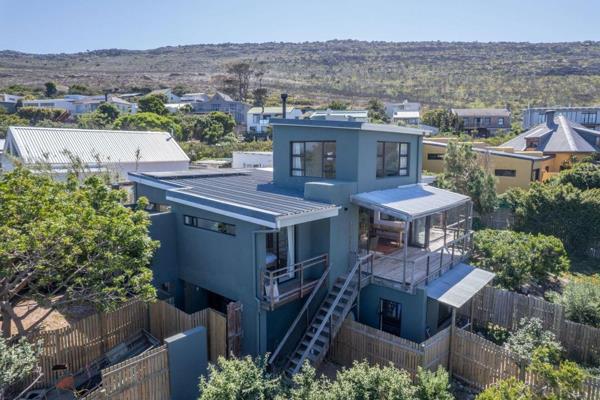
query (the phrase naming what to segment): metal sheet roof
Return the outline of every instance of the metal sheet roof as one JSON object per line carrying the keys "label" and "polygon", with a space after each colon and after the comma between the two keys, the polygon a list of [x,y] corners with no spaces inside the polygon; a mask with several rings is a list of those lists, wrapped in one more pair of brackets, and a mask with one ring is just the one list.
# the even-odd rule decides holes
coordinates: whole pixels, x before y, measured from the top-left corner
{"label": "metal sheet roof", "polygon": [[405,220],[411,220],[434,213],[450,209],[470,201],[470,197],[421,183],[417,184],[402,186],[397,188],[361,193],[351,196],[351,201],[356,204],[392,215]]}
{"label": "metal sheet roof", "polygon": [[591,130],[569,120],[562,115],[557,115],[550,124],[545,122],[537,125],[525,132],[501,145],[501,146],[512,147],[518,150],[525,150],[527,147],[527,139],[538,138],[540,142],[535,150],[549,153],[574,152],[581,152],[586,153],[595,152],[599,152],[600,148],[592,141],[588,141],[584,136],[593,137],[600,137],[600,131]]}
{"label": "metal sheet roof", "polygon": [[419,118],[420,116],[420,112],[418,111],[397,111],[393,113],[393,118],[399,119],[406,118]]}
{"label": "metal sheet roof", "polygon": [[[252,107],[248,112],[248,114],[262,114],[260,113],[269,114],[282,114],[283,110],[284,109],[280,106],[275,106],[271,107],[264,107],[263,111],[263,107]],[[286,107],[286,112],[290,112],[294,110],[295,109],[292,105],[292,107]]]}
{"label": "metal sheet roof", "polygon": [[[503,157],[508,157],[534,161],[550,159],[554,156],[543,156],[530,154],[518,153],[513,153],[497,150],[490,149],[486,148],[472,147],[472,150],[479,153],[489,154],[498,156]],[[429,145],[436,147],[442,147],[446,148],[448,145],[448,143],[432,141],[428,141],[424,140],[423,143]]]}
{"label": "metal sheet roof", "polygon": [[495,274],[463,263],[457,265],[437,279],[433,281],[426,286],[426,291],[428,297],[455,308],[460,308],[469,300],[489,283],[493,280]]}
{"label": "metal sheet roof", "polygon": [[338,206],[331,204],[308,200],[304,198],[302,192],[276,187],[272,181],[272,171],[259,170],[227,169],[215,169],[213,170],[201,170],[171,173],[152,173],[130,174],[131,180],[151,186],[156,183],[169,186],[167,196],[171,201],[183,203],[198,208],[271,227],[280,227],[334,216],[338,214]]}
{"label": "metal sheet roof", "polygon": [[[185,162],[190,160],[169,133],[161,132],[102,130],[74,129],[32,127],[10,127],[7,138],[14,146],[20,159],[26,164],[41,162],[57,165],[66,165],[71,164],[69,153],[80,158],[85,164],[96,164],[99,158],[102,163],[124,163],[137,162],[141,163],[152,162]],[[139,149],[139,161],[135,155]]]}

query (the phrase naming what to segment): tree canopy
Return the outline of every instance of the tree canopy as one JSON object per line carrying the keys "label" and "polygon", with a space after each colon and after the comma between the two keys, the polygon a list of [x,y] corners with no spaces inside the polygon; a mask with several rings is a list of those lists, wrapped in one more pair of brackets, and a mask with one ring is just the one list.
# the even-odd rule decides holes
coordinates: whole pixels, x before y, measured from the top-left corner
{"label": "tree canopy", "polygon": [[370,99],[367,108],[368,112],[368,116],[371,122],[378,123],[388,123],[389,119],[385,111],[385,105],[381,100],[377,99]]}
{"label": "tree canopy", "polygon": [[56,84],[53,82],[47,82],[44,84],[45,88],[45,93],[46,97],[51,97],[55,96],[58,92]]}
{"label": "tree canopy", "polygon": [[569,270],[570,264],[566,251],[562,243],[558,238],[541,234],[537,235],[507,230],[495,230],[487,229],[476,232],[474,238],[473,264],[496,273],[496,282],[501,286],[507,289],[520,291],[525,285],[536,284],[546,284],[563,273]]}
{"label": "tree canopy", "polygon": [[421,119],[422,123],[428,125],[436,127],[442,132],[452,132],[460,130],[461,126],[457,116],[448,109],[437,108],[439,109],[433,109],[423,112]]}
{"label": "tree canopy", "polygon": [[600,188],[600,165],[591,163],[575,163],[573,167],[562,171],[552,183],[557,184],[570,184],[581,190],[596,189]]}
{"label": "tree canopy", "polygon": [[138,108],[141,113],[154,113],[160,115],[167,115],[170,113],[164,105],[165,101],[164,95],[146,95],[138,100]]}
{"label": "tree canopy", "polygon": [[99,175],[88,177],[81,183],[73,174],[67,182],[58,182],[45,175],[18,168],[0,176],[0,234],[3,239],[0,243],[0,290],[3,336],[9,336],[11,320],[16,324],[19,336],[24,334],[24,329],[13,308],[17,301],[30,298],[45,306],[54,307],[74,302],[88,302],[103,310],[112,308],[134,297],[148,300],[154,298],[155,291],[151,283],[152,273],[148,267],[157,243],[151,240],[148,234],[149,218],[142,208],[145,204],[142,198],[136,211],[124,206],[125,192],[110,189]]}
{"label": "tree canopy", "polygon": [[444,172],[437,177],[436,184],[439,187],[451,190],[471,197],[476,211],[482,214],[491,212],[497,207],[497,199],[495,187],[495,178],[478,162],[477,155],[470,144],[453,141],[449,141],[444,160]]}
{"label": "tree canopy", "polygon": [[172,118],[154,113],[150,112],[139,112],[141,113],[121,115],[115,122],[114,125],[115,129],[127,130],[150,131],[164,131],[172,133],[177,138],[179,138],[182,132],[181,126],[174,122]]}

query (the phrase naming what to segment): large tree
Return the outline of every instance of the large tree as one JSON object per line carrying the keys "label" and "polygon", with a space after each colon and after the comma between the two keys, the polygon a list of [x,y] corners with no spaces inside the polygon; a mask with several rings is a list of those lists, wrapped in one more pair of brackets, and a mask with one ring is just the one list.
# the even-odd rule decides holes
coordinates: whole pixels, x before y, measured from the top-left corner
{"label": "large tree", "polygon": [[164,95],[148,95],[139,99],[138,103],[138,107],[140,112],[149,112],[154,113],[160,115],[166,115],[170,113],[164,105],[165,101],[163,100],[165,99]]}
{"label": "large tree", "polygon": [[449,141],[446,153],[444,157],[444,172],[438,176],[436,183],[439,187],[448,189],[471,197],[476,211],[482,214],[488,213],[493,211],[497,204],[497,198],[495,188],[495,178],[480,163],[476,154],[471,145],[454,141]]}
{"label": "large tree", "polygon": [[76,302],[92,303],[101,309],[110,309],[132,298],[152,299],[156,294],[151,283],[152,273],[148,266],[157,244],[148,237],[149,218],[142,208],[145,202],[141,200],[136,211],[122,205],[127,195],[123,191],[110,189],[99,176],[89,177],[82,183],[72,175],[67,182],[58,182],[45,175],[19,168],[0,177],[0,285],[0,305],[3,337],[11,334],[11,322],[15,323],[19,335],[25,335],[24,328],[13,307],[21,300],[33,299],[43,306],[53,308]]}
{"label": "large tree", "polygon": [[250,87],[250,80],[254,72],[252,64],[247,61],[241,61],[227,65],[227,75],[223,80],[221,86],[221,90],[230,95],[239,101],[247,101]]}
{"label": "large tree", "polygon": [[425,111],[422,115],[421,120],[424,124],[436,127],[442,132],[453,132],[461,129],[461,124],[456,115],[449,110],[439,108],[441,109],[433,109]]}
{"label": "large tree", "polygon": [[58,92],[56,84],[53,82],[47,82],[44,84],[45,88],[45,93],[46,97],[51,97],[55,96]]}
{"label": "large tree", "polygon": [[384,103],[380,100],[376,99],[370,99],[367,106],[369,119],[373,122],[378,123],[389,123],[389,118],[385,111],[385,107]]}
{"label": "large tree", "polygon": [[178,139],[181,137],[182,131],[181,126],[174,121],[170,116],[163,116],[149,112],[139,112],[141,113],[121,115],[114,123],[114,128],[121,130],[153,131],[165,131],[171,133]]}

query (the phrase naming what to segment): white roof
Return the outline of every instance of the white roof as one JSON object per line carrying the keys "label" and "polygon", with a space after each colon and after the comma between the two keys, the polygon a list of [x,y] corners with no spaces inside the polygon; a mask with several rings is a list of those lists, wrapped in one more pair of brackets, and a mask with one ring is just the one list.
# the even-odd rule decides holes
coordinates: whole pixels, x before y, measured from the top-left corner
{"label": "white roof", "polygon": [[427,296],[440,302],[455,308],[460,308],[469,300],[489,283],[494,278],[495,274],[491,272],[476,268],[466,264],[462,263],[457,265],[444,274],[426,286]]}
{"label": "white roof", "polygon": [[[10,126],[6,140],[12,143],[17,152],[16,156],[25,164],[43,162],[55,165],[60,164],[66,165],[71,163],[68,153],[78,157],[86,164],[96,164],[99,156],[101,163],[161,162],[189,161],[189,158],[168,132],[131,131],[50,128],[36,127],[14,127]],[[139,157],[136,161],[136,153],[139,149]]]}
{"label": "white roof", "polygon": [[420,116],[420,112],[418,111],[397,111],[395,112],[394,113],[393,118],[402,119],[407,118],[405,119],[414,118],[419,118]]}
{"label": "white roof", "polygon": [[350,197],[352,202],[361,206],[372,209],[377,210],[386,214],[395,216],[404,220],[412,220],[423,216],[453,208],[470,201],[470,197],[460,194],[421,183],[390,189],[380,190],[356,194]]}

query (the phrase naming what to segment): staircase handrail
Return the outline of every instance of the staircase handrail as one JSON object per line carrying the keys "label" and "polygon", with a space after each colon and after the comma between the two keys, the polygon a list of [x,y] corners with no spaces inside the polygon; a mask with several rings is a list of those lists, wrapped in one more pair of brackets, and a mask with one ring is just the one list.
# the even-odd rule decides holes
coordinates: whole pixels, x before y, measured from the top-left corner
{"label": "staircase handrail", "polygon": [[313,289],[310,295],[307,299],[284,337],[280,342],[275,350],[271,355],[268,361],[269,364],[272,365],[284,346],[287,341],[299,323],[301,319],[305,312],[307,312],[308,308],[325,281],[329,274],[330,267],[328,264],[317,284]]}
{"label": "staircase handrail", "polygon": [[[303,353],[298,363],[293,372],[297,373],[302,366],[307,356],[307,354],[314,345],[323,330],[325,325],[332,316],[333,312],[339,303],[344,293],[353,279],[363,262],[373,256],[370,254],[359,258],[349,273],[341,289],[329,308],[328,312],[316,331],[306,349]],[[360,291],[360,278],[359,276],[358,287],[358,291]],[[331,339],[334,332],[330,330],[329,334]]]}

